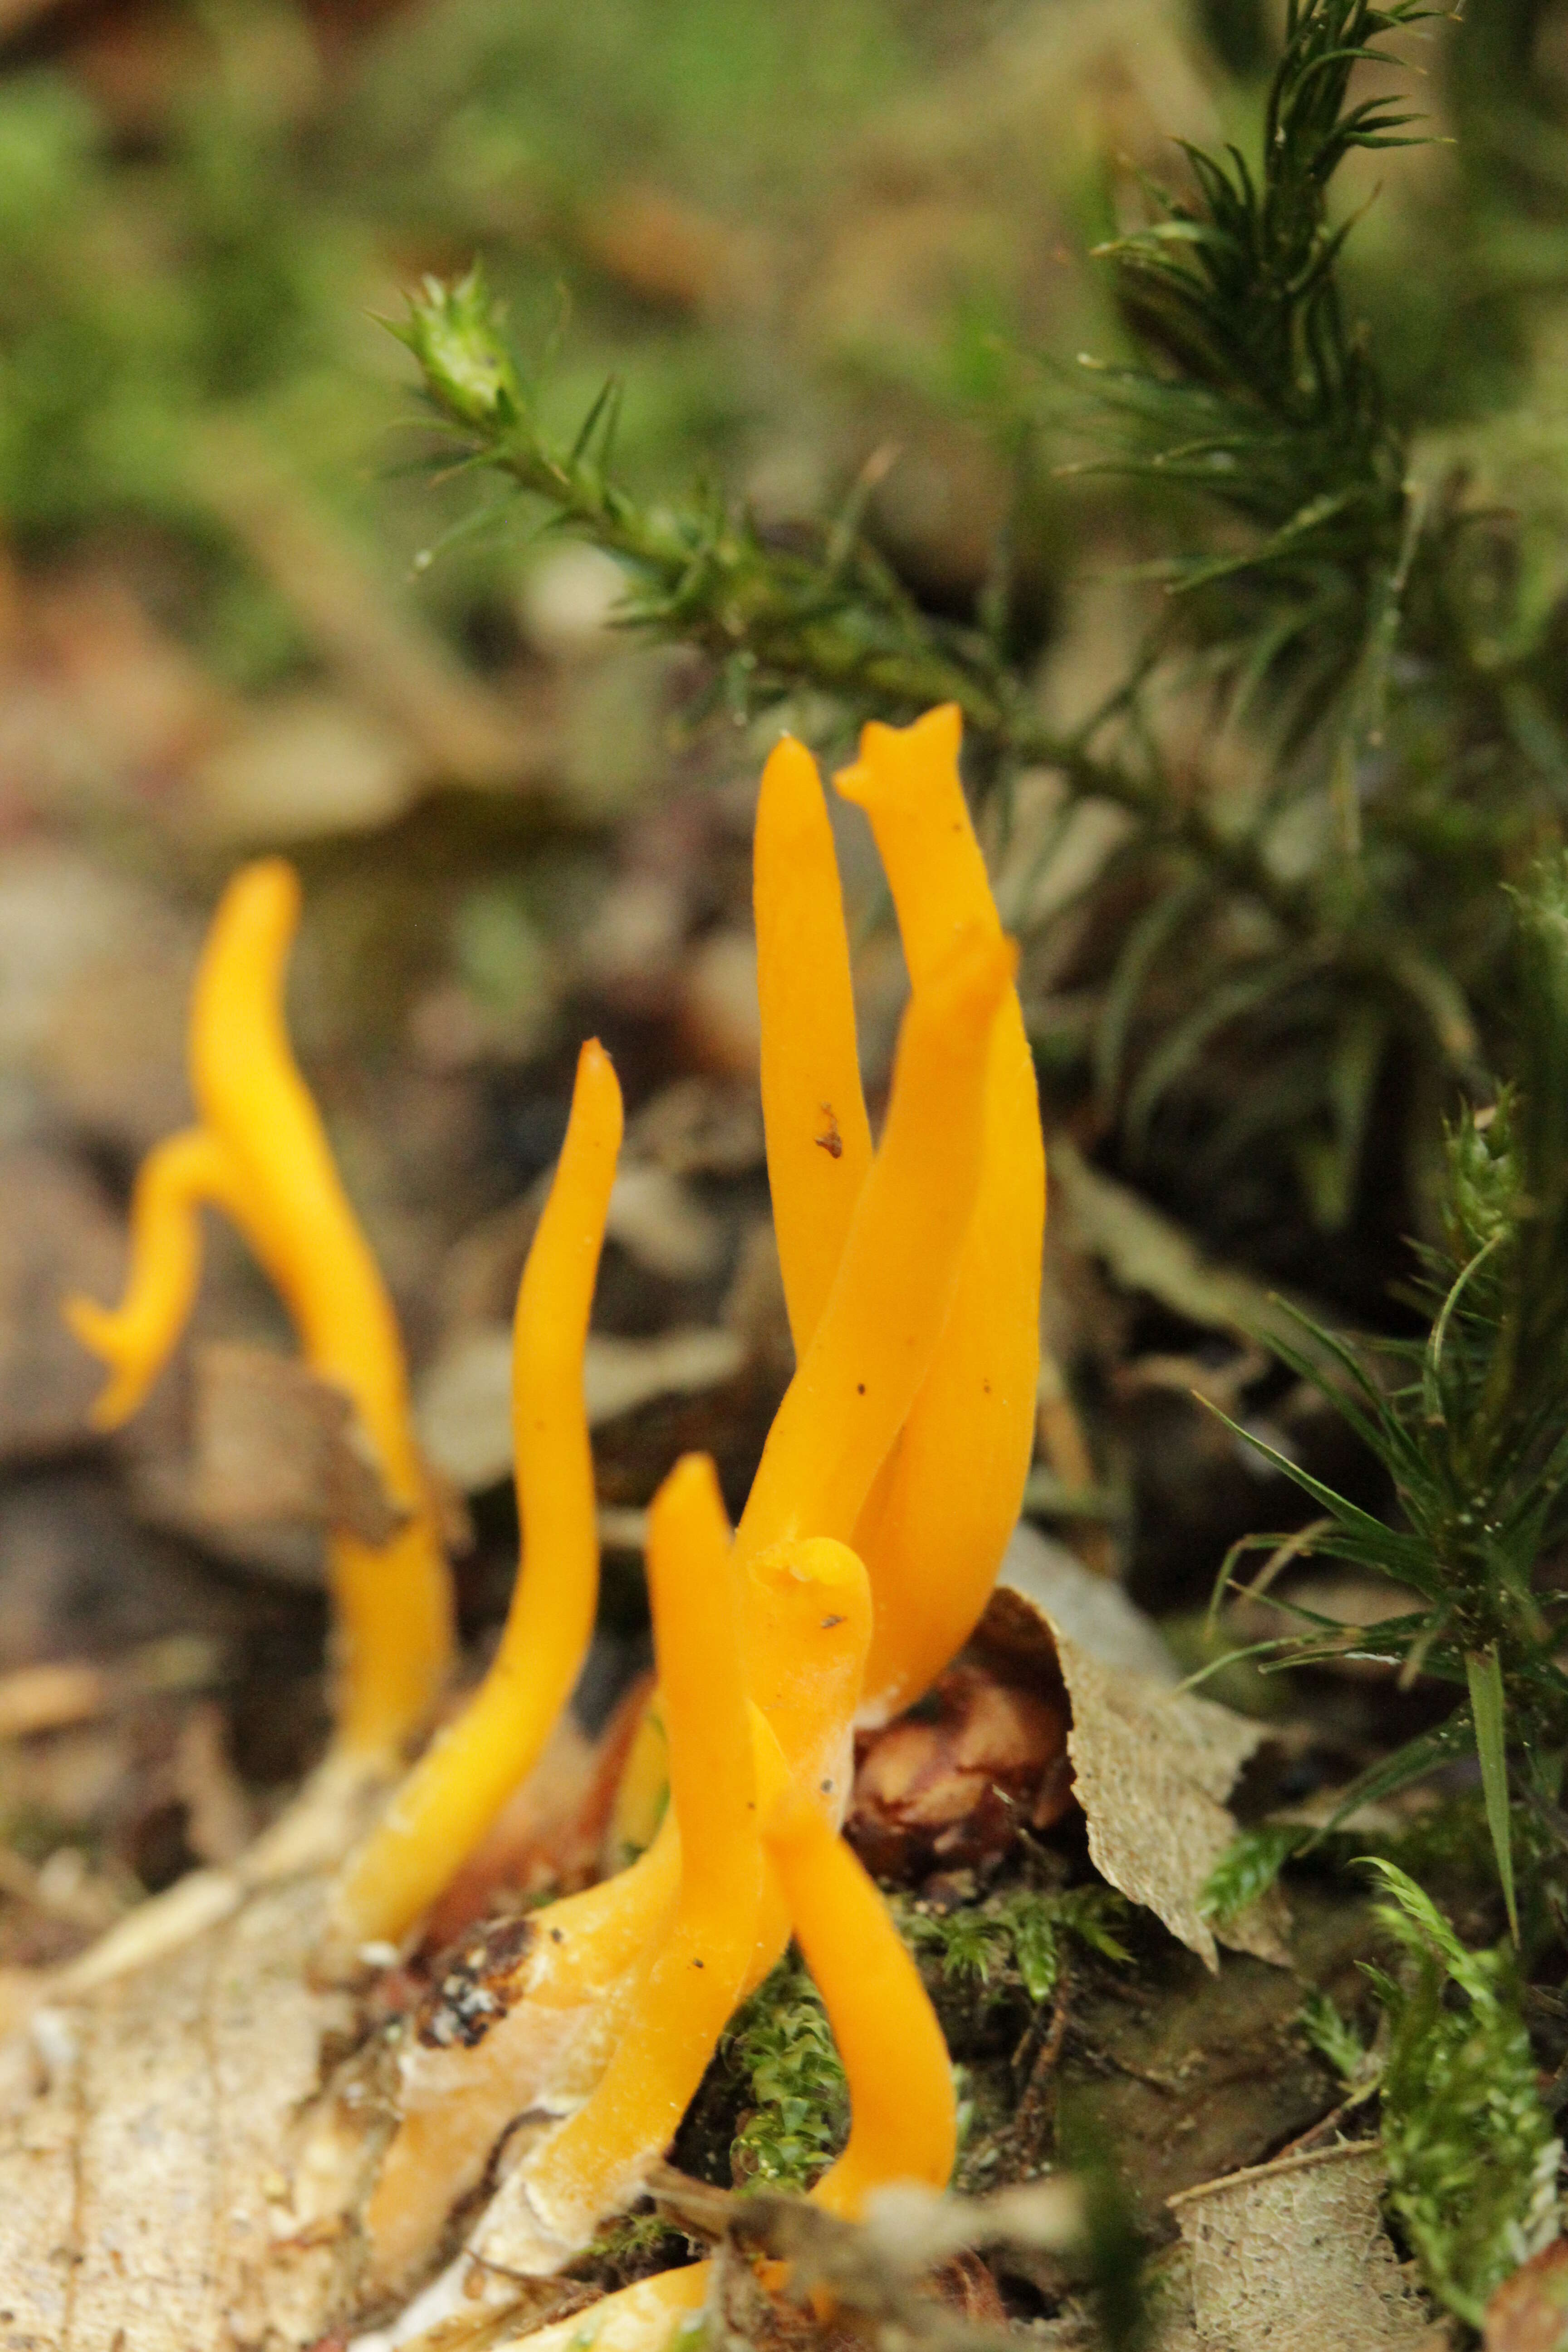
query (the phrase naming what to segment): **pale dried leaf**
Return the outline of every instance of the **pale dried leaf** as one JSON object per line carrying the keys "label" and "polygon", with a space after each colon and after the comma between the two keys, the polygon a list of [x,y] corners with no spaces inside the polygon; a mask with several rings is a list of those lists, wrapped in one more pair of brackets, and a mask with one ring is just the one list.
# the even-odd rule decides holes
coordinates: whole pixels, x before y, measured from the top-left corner
{"label": "pale dried leaf", "polygon": [[724,1253],[723,1226],[678,1174],[654,1161],[628,1160],[617,1171],[610,1198],[605,1232],[649,1272],[677,1281],[700,1279],[715,1272]]}
{"label": "pale dried leaf", "polygon": [[1190,2310],[1175,2312],[1159,2341],[1163,2352],[1425,2352],[1447,2341],[1407,2281],[1378,2212],[1385,2171],[1376,2145],[1338,2147],[1245,2171],[1186,2192],[1171,2201],[1182,2231]]}
{"label": "pale dried leaf", "polygon": [[332,694],[306,690],[264,705],[226,740],[209,751],[191,772],[191,818],[203,841],[226,847],[304,841],[332,834],[368,831],[395,820],[416,797],[422,776],[418,752],[396,727]]}
{"label": "pale dried leaf", "polygon": [[1310,1338],[1272,1291],[1234,1268],[1217,1265],[1205,1257],[1190,1234],[1132,1191],[1089,1165],[1066,1139],[1053,1136],[1050,1164],[1053,1185],[1065,1211],[1068,1238],[1079,1250],[1101,1260],[1121,1288],[1147,1293],[1186,1320],[1204,1328],[1232,1332],[1249,1341],[1282,1336],[1297,1347],[1310,1347]]}
{"label": "pale dried leaf", "polygon": [[186,1809],[186,1841],[199,1862],[218,1867],[237,1863],[251,1843],[254,1831],[251,1804],[229,1758],[225,1715],[216,1704],[208,1701],[193,1708],[179,1730],[171,1778],[174,1794]]}
{"label": "pale dried leaf", "polygon": [[1264,1727],[1190,1694],[1173,1694],[1148,1676],[1124,1667],[1110,1667],[1048,1618],[1072,1710],[1068,1751],[1088,1826],[1090,1855],[1102,1875],[1130,1898],[1154,1911],[1173,1934],[1213,1968],[1217,1967],[1216,1939],[1279,1965],[1290,1965],[1282,1937],[1288,1919],[1279,1890],[1216,1930],[1198,1911],[1200,1892],[1237,1832],[1224,1802],[1241,1768],[1267,1735]]}
{"label": "pale dried leaf", "polygon": [[999,1586],[1018,1593],[1047,1614],[1085,1649],[1110,1667],[1131,1669],[1166,1685],[1179,1680],[1179,1672],[1155,1622],[1130,1599],[1119,1582],[1093,1571],[1064,1544],[1021,1519],[1010,1538],[999,1572]]}

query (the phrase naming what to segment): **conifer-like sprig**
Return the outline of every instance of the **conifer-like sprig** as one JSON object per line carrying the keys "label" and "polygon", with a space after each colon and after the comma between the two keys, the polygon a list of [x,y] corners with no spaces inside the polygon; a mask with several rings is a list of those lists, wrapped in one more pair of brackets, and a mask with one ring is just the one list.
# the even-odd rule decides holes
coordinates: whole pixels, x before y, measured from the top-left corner
{"label": "conifer-like sprig", "polygon": [[1289,682],[1294,707],[1321,719],[1323,690],[1341,691],[1371,661],[1355,715],[1367,720],[1380,691],[1376,665],[1389,651],[1391,604],[1407,576],[1412,550],[1403,436],[1388,420],[1379,374],[1344,314],[1336,266],[1351,225],[1328,220],[1329,184],[1349,152],[1413,143],[1403,134],[1415,117],[1375,97],[1351,102],[1350,78],[1359,64],[1388,62],[1378,38],[1432,12],[1409,0],[1381,9],[1363,0],[1290,0],[1282,55],[1269,88],[1257,168],[1233,144],[1218,156],[1183,142],[1196,195],[1164,200],[1161,219],[1102,247],[1123,311],[1148,356],[1143,363],[1096,371],[1101,415],[1121,430],[1121,446],[1100,465],[1190,487],[1247,526],[1246,544],[1177,556],[1165,570],[1168,587],[1185,597],[1228,583],[1194,625],[1225,650],[1248,692]]}
{"label": "conifer-like sprig", "polygon": [[1218,1605],[1245,1557],[1289,1544],[1292,1557],[1322,1554],[1384,1575],[1409,1593],[1409,1609],[1368,1629],[1278,1599],[1298,1629],[1261,1647],[1280,1664],[1352,1655],[1452,1683],[1463,1695],[1447,1718],[1373,1767],[1347,1792],[1337,1819],[1470,1750],[1479,1758],[1487,1816],[1510,1922],[1520,1931],[1513,1853],[1523,1828],[1540,1862],[1531,1891],[1549,1905],[1561,1932],[1568,1916],[1568,1821],[1562,1805],[1568,1678],[1560,1661],[1568,1606],[1559,1559],[1568,1537],[1568,858],[1542,864],[1512,900],[1519,1074],[1489,1110],[1464,1113],[1449,1134],[1441,1240],[1423,1250],[1417,1290],[1430,1320],[1423,1339],[1356,1346],[1310,1325],[1319,1352],[1278,1350],[1301,1378],[1321,1388],[1386,1472],[1399,1507],[1386,1517],[1359,1507],[1281,1454],[1259,1446],[1322,1514],[1305,1537],[1248,1537],[1227,1557],[1215,1594]]}
{"label": "conifer-like sprig", "polygon": [[[1415,604],[1447,628],[1444,569],[1460,536],[1448,511],[1424,520],[1369,350],[1344,313],[1338,272],[1346,227],[1329,219],[1329,184],[1347,152],[1405,142],[1405,112],[1352,87],[1386,34],[1429,13],[1413,1],[1293,0],[1254,160],[1189,150],[1192,194],[1104,253],[1143,358],[1094,374],[1106,464],[1201,495],[1202,539],[1168,567],[1172,629],[1091,716],[1072,730],[1051,726],[1006,631],[1004,593],[963,624],[925,612],[862,529],[865,481],[835,519],[778,533],[711,488],[647,502],[615,469],[616,387],[607,384],[574,438],[554,436],[477,269],[455,285],[427,282],[400,331],[419,362],[426,401],[468,467],[545,509],[548,524],[612,552],[627,573],[622,623],[709,656],[711,703],[741,717],[805,691],[849,730],[868,717],[901,722],[943,699],[961,707],[973,781],[983,794],[1025,769],[1054,770],[1072,798],[1110,801],[1134,821],[1089,892],[1106,902],[1110,963],[1091,1050],[1098,1089],[1137,1144],[1175,1091],[1193,1099],[1214,1170],[1282,1134],[1313,1218],[1331,1229],[1350,1217],[1371,1108],[1395,1049],[1426,1071],[1470,1074],[1478,1058],[1470,992],[1489,982],[1496,939],[1476,931],[1483,874],[1501,868],[1500,819],[1455,804],[1489,788],[1486,761],[1443,761],[1443,730],[1468,747],[1493,735],[1504,691],[1471,660],[1425,654],[1413,673],[1461,678],[1462,693],[1423,712],[1420,755],[1406,779],[1398,729],[1407,692],[1393,656],[1411,651]],[[1247,712],[1259,789],[1237,799],[1172,744],[1154,684],[1194,657],[1220,684],[1226,710]],[[1208,1108],[1208,1076],[1241,1039],[1269,1077]],[[1312,798],[1325,798],[1335,822],[1315,824]]]}
{"label": "conifer-like sprig", "polygon": [[850,723],[875,717],[902,724],[938,702],[956,702],[981,764],[994,775],[1033,765],[1056,768],[1076,793],[1107,799],[1134,814],[1141,840],[1174,848],[1289,926],[1299,925],[1298,897],[1247,842],[1167,785],[1156,763],[1112,757],[1095,746],[1093,728],[1067,733],[1046,725],[997,629],[953,623],[924,612],[860,529],[866,483],[834,520],[782,537],[766,533],[748,509],[703,486],[679,500],[642,503],[616,477],[613,466],[619,388],[606,383],[570,445],[550,435],[478,265],[454,284],[428,278],[396,332],[419,362],[425,400],[459,446],[461,465],[495,473],[549,509],[549,526],[603,548],[624,565],[628,584],[617,617],[626,627],[703,651],[712,662],[711,702],[742,717],[805,688],[830,697]]}

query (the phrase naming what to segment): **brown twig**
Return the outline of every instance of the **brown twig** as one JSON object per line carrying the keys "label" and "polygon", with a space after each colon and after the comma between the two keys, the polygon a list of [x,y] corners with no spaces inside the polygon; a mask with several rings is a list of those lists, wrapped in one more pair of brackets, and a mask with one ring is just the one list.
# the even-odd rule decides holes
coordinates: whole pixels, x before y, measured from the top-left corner
{"label": "brown twig", "polygon": [[[1033,2056],[1015,2115],[1013,2128],[1014,2146],[1026,2167],[1038,2162],[1047,2122],[1047,2093],[1064,2047],[1069,2021],[1071,1980],[1066,1959],[1060,1961],[1048,2026]],[[1027,2045],[1027,2034],[1020,2050]]]}

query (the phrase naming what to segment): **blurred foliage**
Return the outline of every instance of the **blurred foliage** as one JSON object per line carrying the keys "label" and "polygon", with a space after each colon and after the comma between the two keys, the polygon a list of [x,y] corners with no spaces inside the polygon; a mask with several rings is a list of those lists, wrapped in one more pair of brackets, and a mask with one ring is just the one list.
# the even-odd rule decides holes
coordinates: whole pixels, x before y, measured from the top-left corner
{"label": "blurred foliage", "polygon": [[[1568,1530],[1568,1135],[1562,1076],[1568,1064],[1568,858],[1545,860],[1513,897],[1511,994],[1521,1079],[1483,1112],[1463,1115],[1448,1135],[1438,1237],[1422,1250],[1412,1295],[1428,1326],[1422,1339],[1355,1347],[1309,1326],[1319,1352],[1278,1350],[1325,1395],[1385,1470],[1398,1509],[1384,1517],[1363,1508],[1251,1435],[1245,1439],[1309,1496],[1322,1516],[1294,1538],[1248,1535],[1232,1549],[1215,1591],[1220,1604],[1243,1558],[1272,1553],[1251,1590],[1266,1591],[1285,1539],[1295,1556],[1328,1556],[1388,1580],[1408,1605],[1368,1627],[1346,1623],[1285,1596],[1269,1598],[1295,1629],[1258,1648],[1279,1663],[1355,1656],[1451,1685],[1462,1696],[1443,1720],[1370,1766],[1342,1796],[1336,1820],[1473,1750],[1507,1914],[1520,1937],[1515,1845],[1529,1853],[1530,1925],[1539,1927],[1543,1906],[1560,1935],[1568,1924],[1568,1822],[1562,1782],[1568,1739],[1568,1677],[1561,1660],[1565,1596],[1559,1564]],[[1226,1857],[1227,1880],[1263,1881],[1292,1848],[1292,1832],[1262,1831]]]}
{"label": "blurred foliage", "polygon": [[[942,698],[964,709],[977,785],[1005,838],[1020,772],[1052,770],[1069,797],[1121,812],[1123,830],[1068,908],[1094,942],[1077,958],[1097,997],[1088,1034],[1073,1001],[1078,1062],[1134,1149],[1197,1200],[1269,1159],[1289,1170],[1310,1223],[1339,1231],[1355,1215],[1369,1132],[1405,1129],[1415,1213],[1427,1206],[1443,1097],[1507,1055],[1497,888],[1561,833],[1568,761],[1557,618],[1562,604],[1563,432],[1541,400],[1537,349],[1568,261],[1549,85],[1533,65],[1543,13],[1482,0],[1459,22],[1406,1],[1293,0],[1266,77],[1267,19],[1241,8],[1197,12],[1235,142],[1183,145],[1184,176],[1168,195],[1107,177],[1099,204],[1143,215],[1095,248],[1124,356],[1090,367],[1089,400],[1032,391],[1021,351],[972,394],[1025,485],[1058,469],[1071,436],[1098,445],[1081,467],[1103,541],[1152,551],[1140,569],[1154,614],[1123,671],[1076,724],[1058,723],[1023,612],[1039,511],[1023,501],[995,540],[988,577],[959,609],[932,610],[880,545],[873,467],[837,510],[784,537],[720,488],[647,499],[616,454],[620,388],[610,383],[571,429],[554,425],[548,373],[521,369],[479,276],[426,288],[405,329],[433,405],[467,455],[626,565],[626,622],[705,651],[715,700],[742,716],[779,702],[832,740],[868,714],[898,719]],[[1415,195],[1376,229],[1335,192],[1366,158],[1443,136],[1414,164]],[[1433,205],[1455,227],[1461,262],[1450,275],[1413,266]],[[1431,365],[1405,368],[1415,289],[1430,289]],[[495,394],[477,405],[450,373],[459,350]],[[1436,83],[1412,79],[1421,46],[1439,65]],[[1035,1013],[1042,1045],[1053,1047],[1049,994]]]}
{"label": "blurred foliage", "polygon": [[[471,467],[626,565],[628,619],[709,655],[711,703],[742,717],[774,703],[824,742],[950,695],[963,705],[993,845],[1016,861],[1016,919],[1037,936],[1032,1020],[1055,1086],[1089,1091],[1156,1185],[1239,1247],[1300,1258],[1317,1231],[1371,1229],[1367,1257],[1431,1203],[1444,1101],[1510,1059],[1498,891],[1562,834],[1568,761],[1561,615],[1568,585],[1568,422],[1556,387],[1568,279],[1568,149],[1556,5],[1478,0],[1459,16],[1403,0],[1293,0],[1283,19],[1254,0],[999,0],[958,20],[923,0],[605,5],[437,0],[355,15],[334,46],[296,0],[200,0],[121,75],[35,41],[0,79],[0,498],[26,550],[134,522],[177,551],[175,616],[224,673],[262,686],[308,659],[308,638],[203,484],[205,435],[237,416],[356,530],[392,584],[434,543],[420,595],[465,648],[505,649],[516,638],[518,579],[541,551],[474,502]],[[395,463],[396,361],[369,323],[427,269],[440,274],[408,331],[465,456],[435,484]],[[467,339],[498,396],[478,410],[440,369]],[[1087,803],[1107,819],[1098,857],[1077,869],[1070,814]],[[1019,785],[1043,770],[1066,788],[1054,817]],[[1354,1250],[1330,1280],[1369,1304]],[[487,283],[534,364],[511,357]],[[1111,614],[1074,600],[1098,570]],[[1402,1175],[1369,1188],[1369,1144]]]}

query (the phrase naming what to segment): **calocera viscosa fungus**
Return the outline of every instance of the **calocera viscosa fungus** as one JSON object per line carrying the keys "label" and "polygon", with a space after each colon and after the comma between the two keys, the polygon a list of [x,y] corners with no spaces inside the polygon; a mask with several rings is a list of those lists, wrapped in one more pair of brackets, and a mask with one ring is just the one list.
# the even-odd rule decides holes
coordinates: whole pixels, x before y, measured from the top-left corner
{"label": "calocera viscosa fungus", "polygon": [[[758,1805],[800,1790],[832,1837],[847,1800],[851,1725],[863,1704],[878,1717],[917,1696],[965,1638],[984,1606],[1020,1502],[1033,1429],[1044,1175],[1037,1106],[1013,971],[958,782],[956,713],[935,712],[909,730],[868,729],[845,789],[867,803],[887,865],[912,978],[882,1139],[872,1151],[856,1058],[848,948],[826,803],[809,755],[787,741],[769,760],[757,819],[756,887],[769,1170],[798,1368],[774,1422],[731,1546],[711,1483],[683,1465],[655,1504],[649,1566],[669,1742],[672,1803],[649,1851],[605,1885],[542,1910],[509,2013],[477,2053],[413,2049],[405,2061],[401,2119],[367,2215],[373,2275],[384,2286],[416,2272],[431,2213],[479,2179],[497,2127],[523,2108],[564,2116],[512,2169],[475,2247],[499,2261],[544,2270],[565,2259],[635,2188],[668,2140],[734,2004],[784,1948],[794,1909],[777,1853],[752,1814],[748,1859],[706,1819],[709,1801],[679,1762],[679,1592],[733,1591],[740,1685],[754,1719],[750,1764],[732,1722],[730,1783]],[[811,1650],[858,1622],[876,1663],[868,1686],[841,1643],[829,1675]],[[703,1951],[692,1940],[721,1913],[729,1932]],[[689,1853],[683,1814],[705,1823]]]}
{"label": "calocera viscosa fungus", "polygon": [[[870,728],[839,788],[866,807],[886,866],[912,980],[881,1138],[874,1150],[858,1076],[847,940],[826,803],[809,755],[788,741],[767,762],[756,824],[756,899],[768,1165],[797,1364],[732,1538],[707,1462],[679,1464],[652,1508],[649,1570],[671,1799],[649,1849],[614,1878],[533,1914],[530,1944],[474,2049],[435,2029],[405,2042],[394,2130],[356,2231],[355,2292],[390,2300],[427,2271],[455,2204],[479,2186],[498,2143],[525,2110],[545,2122],[503,2181],[472,2243],[503,2267],[555,2268],[632,2194],[668,2141],[732,2011],[797,1933],[843,2042],[856,2121],[849,2147],[819,2191],[846,2212],[882,2177],[943,2179],[952,2158],[952,2090],[940,2035],[880,1900],[839,1839],[857,1715],[878,1720],[916,1697],[961,1645],[984,1604],[1020,1501],[1033,1424],[1044,1171],[1034,1081],[1005,940],[959,785],[957,714],[939,710],[904,730]],[[153,1153],[136,1188],[132,1282],[119,1311],[73,1307],[74,1326],[115,1370],[100,1418],[132,1412],[179,1335],[199,1274],[198,1208],[211,1201],[235,1219],[289,1305],[312,1366],[350,1392],[405,1524],[380,1551],[334,1534],[331,1559],[344,1662],[338,1750],[385,1763],[427,1716],[447,1666],[449,1599],[428,1487],[413,1443],[396,1325],[287,1045],[280,994],[299,898],[289,868],[267,860],[235,877],[213,928],[195,991],[191,1058],[201,1126]],[[515,1404],[523,1564],[497,1664],[341,1872],[333,1896],[336,1957],[410,1929],[531,1763],[570,1691],[592,1624],[597,1566],[581,1360],[621,1119],[608,1060],[590,1043],[581,1056],[569,1136],[524,1277],[516,1323]],[[692,2290],[652,2283],[658,2309]]]}
{"label": "calocera viscosa fungus", "polygon": [[112,1371],[92,1415],[97,1427],[116,1428],[138,1408],[177,1342],[193,1307],[201,1270],[201,1209],[211,1203],[235,1223],[289,1308],[310,1369],[350,1396],[391,1501],[405,1516],[399,1529],[381,1546],[338,1528],[329,1538],[329,1572],[338,1655],[334,1751],[349,1763],[388,1772],[428,1718],[448,1673],[452,1643],[450,1588],[433,1491],[414,1435],[404,1354],[393,1304],[339,1177],[321,1119],[291,1054],[283,1004],[288,962],[300,912],[299,878],[284,860],[270,857],[242,867],[227,885],[209,931],[195,982],[189,1032],[190,1076],[200,1123],[155,1147],[139,1171],[132,1202],[132,1260],[126,1293],[116,1309],[75,1297],[64,1310],[74,1332]]}
{"label": "calocera viscosa fungus", "polygon": [[[764,1851],[778,1877],[793,1931],[822,1998],[847,2081],[851,2121],[847,2146],[809,2192],[813,2200],[843,2219],[858,2220],[878,2188],[913,2181],[939,2190],[948,2184],[957,2147],[957,2106],[951,2063],[931,2004],[884,1901],[856,1856],[797,1784],[780,1786],[762,1824]],[[564,2352],[591,2330],[595,2352],[660,2352],[676,2329],[700,2311],[710,2287],[713,2265],[706,2261],[641,2281],[531,2336],[540,2352]]]}

